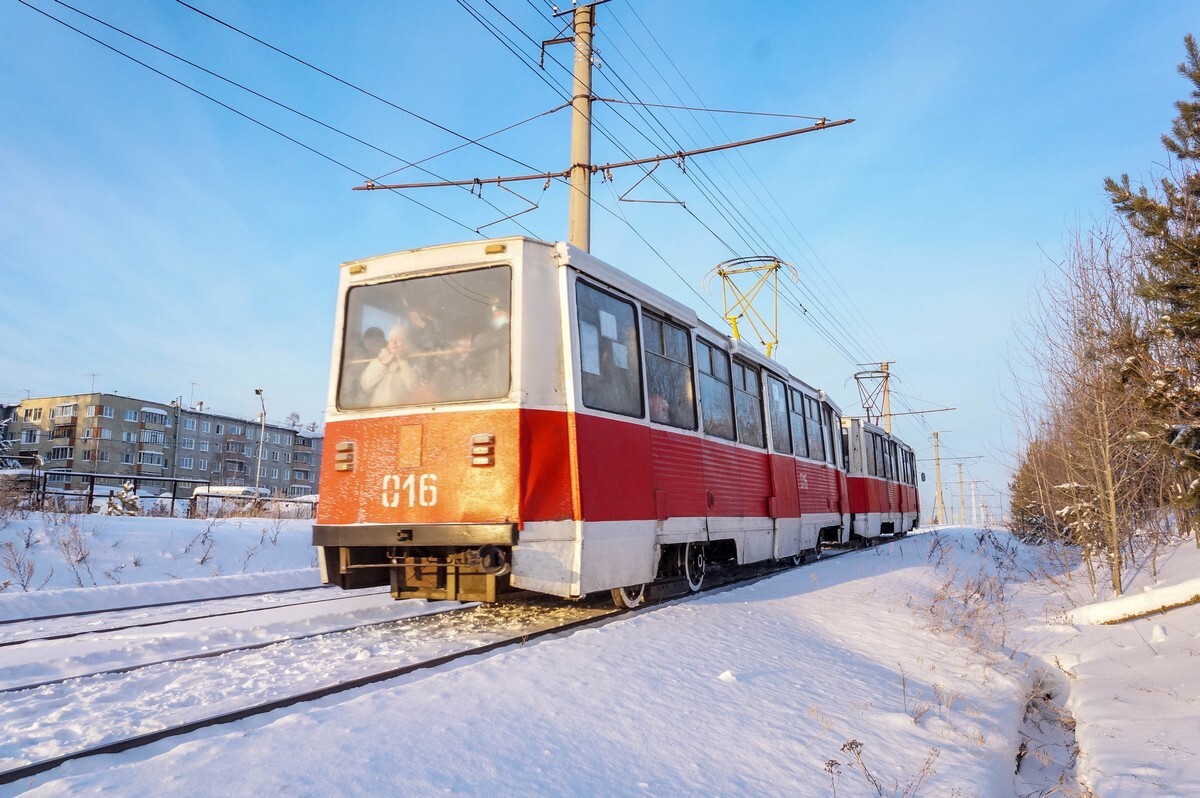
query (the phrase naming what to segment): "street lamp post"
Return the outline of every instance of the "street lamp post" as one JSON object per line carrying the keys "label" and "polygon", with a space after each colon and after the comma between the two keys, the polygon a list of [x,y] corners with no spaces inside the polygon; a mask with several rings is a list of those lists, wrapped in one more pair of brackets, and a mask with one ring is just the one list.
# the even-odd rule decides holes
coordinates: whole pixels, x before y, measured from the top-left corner
{"label": "street lamp post", "polygon": [[265,401],[262,388],[255,388],[255,394],[259,397],[261,406],[260,427],[260,436],[258,450],[255,488],[256,486],[256,494],[260,494],[260,483],[263,466],[263,445],[265,437],[265,420],[266,416]]}

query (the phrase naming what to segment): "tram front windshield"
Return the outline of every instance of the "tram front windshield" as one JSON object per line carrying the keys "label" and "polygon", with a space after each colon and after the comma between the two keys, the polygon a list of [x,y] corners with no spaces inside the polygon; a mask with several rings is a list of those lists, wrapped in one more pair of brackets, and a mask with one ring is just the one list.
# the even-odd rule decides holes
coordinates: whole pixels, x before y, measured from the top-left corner
{"label": "tram front windshield", "polygon": [[511,268],[501,266],[352,287],[348,293],[338,389],[338,408],[361,409],[499,399],[507,395],[510,387],[510,334]]}

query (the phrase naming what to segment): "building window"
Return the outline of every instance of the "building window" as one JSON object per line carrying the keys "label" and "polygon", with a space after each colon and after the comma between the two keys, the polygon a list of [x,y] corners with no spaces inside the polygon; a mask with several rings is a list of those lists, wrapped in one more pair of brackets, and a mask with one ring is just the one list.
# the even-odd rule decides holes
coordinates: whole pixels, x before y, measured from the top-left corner
{"label": "building window", "polygon": [[150,410],[143,410],[141,416],[142,422],[148,424],[152,424],[160,426],[166,426],[168,419],[166,414]]}
{"label": "building window", "polygon": [[74,418],[77,414],[77,403],[65,403],[52,408],[50,416],[52,419],[61,418]]}
{"label": "building window", "polygon": [[269,458],[272,462],[280,462],[280,452],[276,450],[271,450]]}
{"label": "building window", "polygon": [[109,453],[102,450],[98,452],[98,462],[109,462]]}
{"label": "building window", "polygon": [[125,465],[132,465],[134,461],[132,453],[122,453],[121,458],[121,463]]}
{"label": "building window", "polygon": [[112,440],[112,429],[105,427],[99,427],[99,435],[100,439],[105,440]]}
{"label": "building window", "polygon": [[85,413],[86,417],[91,418],[95,417],[97,412],[97,406],[93,405],[89,405],[86,409]]}
{"label": "building window", "polygon": [[263,478],[267,476],[267,470],[265,466],[258,466],[258,477]]}
{"label": "building window", "polygon": [[204,459],[199,459],[197,465],[197,470],[202,471],[208,471],[208,460]]}
{"label": "building window", "polygon": [[179,465],[181,469],[190,470],[193,468],[193,458],[189,457],[179,457]]}
{"label": "building window", "polygon": [[158,430],[142,429],[141,440],[142,442],[156,445],[163,445],[165,441],[165,436],[164,432]]}
{"label": "building window", "polygon": [[209,440],[201,440],[199,443],[199,450],[203,452],[209,451]]}
{"label": "building window", "polygon": [[21,440],[22,444],[36,444],[39,442],[40,430],[36,429],[28,429],[23,431]]}
{"label": "building window", "polygon": [[52,448],[50,454],[50,460],[65,460],[73,458],[73,446],[58,446]]}
{"label": "building window", "polygon": [[291,473],[289,469],[283,469],[282,474],[282,479],[286,481],[291,478]]}
{"label": "building window", "polygon": [[30,422],[36,422],[41,420],[43,409],[39,407],[37,408],[26,408],[24,411],[24,420]]}
{"label": "building window", "polygon": [[165,465],[165,458],[163,454],[158,452],[143,451],[138,453],[138,457],[137,461],[139,465],[148,465],[161,467]]}
{"label": "building window", "polygon": [[228,425],[228,435],[238,435],[242,434],[242,428],[238,425]]}
{"label": "building window", "polygon": [[215,434],[219,435],[223,434],[224,426],[220,423],[215,424]]}
{"label": "building window", "polygon": [[284,445],[291,446],[293,442],[292,435],[285,435],[283,440]]}
{"label": "building window", "polygon": [[195,431],[197,427],[196,420],[193,418],[185,418],[182,423],[183,425],[183,429],[190,431]]}
{"label": "building window", "polygon": [[138,419],[137,412],[133,410],[127,410],[124,414],[124,420],[128,422],[137,422]]}
{"label": "building window", "polygon": [[201,421],[201,432],[206,434],[211,432],[212,426],[211,421]]}
{"label": "building window", "polygon": [[82,437],[85,439],[91,439],[93,436],[93,428],[88,427],[84,429]]}
{"label": "building window", "polygon": [[123,430],[121,434],[122,436],[121,438],[122,442],[131,443],[137,443],[137,434],[131,431]]}
{"label": "building window", "polygon": [[291,452],[284,452],[284,463],[291,463],[293,458]]}
{"label": "building window", "polygon": [[180,438],[180,448],[187,450],[191,450],[195,448],[195,439],[186,437]]}
{"label": "building window", "polygon": [[271,442],[274,444],[280,444],[280,434],[277,432],[271,434]]}
{"label": "building window", "polygon": [[300,481],[304,482],[309,481],[309,472],[302,470],[294,470],[294,478],[296,481]]}
{"label": "building window", "polygon": [[103,406],[101,415],[105,418],[114,418],[115,414],[114,409],[110,406]]}
{"label": "building window", "polygon": [[272,468],[270,473],[271,475],[271,479],[275,480],[279,480],[279,468]]}

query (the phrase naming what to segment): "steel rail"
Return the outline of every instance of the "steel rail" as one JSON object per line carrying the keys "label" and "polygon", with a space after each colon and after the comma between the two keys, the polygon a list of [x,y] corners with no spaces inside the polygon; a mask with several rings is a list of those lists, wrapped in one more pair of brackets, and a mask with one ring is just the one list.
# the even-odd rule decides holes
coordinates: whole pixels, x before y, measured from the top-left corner
{"label": "steel rail", "polygon": [[[27,643],[31,643],[66,639],[89,634],[103,634],[137,628],[142,628],[177,623],[302,606],[333,601],[341,601],[354,599],[360,596],[388,592],[385,588],[377,591],[349,594],[342,592],[336,595],[263,607],[251,607],[235,610],[149,621],[59,633],[49,635],[9,640],[0,640],[0,648]],[[274,591],[244,596],[223,597],[231,599],[286,592],[293,592],[297,589],[290,589],[283,591]],[[123,608],[108,611],[113,613],[140,608]],[[195,603],[223,600],[214,598],[199,600]],[[154,606],[171,606],[175,604],[186,604],[192,602],[173,602],[172,605],[150,605]],[[303,588],[302,590],[320,590],[324,592],[327,588]]]}
{"label": "steel rail", "polygon": [[171,606],[229,599],[244,598],[293,592],[317,590],[331,590],[335,588],[330,585],[317,585],[317,586],[277,589],[191,599],[183,599],[160,602],[155,602],[137,605],[59,613],[19,618],[0,619],[0,626],[31,621],[40,621],[71,617],[80,617],[101,614]]}

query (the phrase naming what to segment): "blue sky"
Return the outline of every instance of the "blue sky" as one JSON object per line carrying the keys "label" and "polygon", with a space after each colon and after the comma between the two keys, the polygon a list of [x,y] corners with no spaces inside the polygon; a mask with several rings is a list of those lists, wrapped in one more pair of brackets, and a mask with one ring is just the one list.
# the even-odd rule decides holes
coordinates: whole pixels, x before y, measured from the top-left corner
{"label": "blue sky", "polygon": [[[550,110],[566,95],[568,48],[550,49],[544,73],[507,50],[464,6],[496,25],[523,57],[537,61],[537,43],[558,33],[545,0],[346,3],[196,0],[193,5],[411,113],[365,96],[173,2],[70,0],[70,5],[373,145],[355,143],[97,24],[50,0],[27,1],[318,151],[317,155],[12,0],[0,4],[0,257],[7,280],[0,330],[0,400],[91,390],[113,391],[166,401],[179,396],[247,417],[259,409],[253,388],[263,387],[272,420],[296,410],[305,423],[323,418],[338,263],[368,255],[476,237],[475,229],[526,206],[494,187],[480,200],[452,187],[408,192],[352,192],[352,187],[461,142],[413,114],[473,138]],[[855,363],[891,359],[906,407],[954,406],[956,412],[897,420],[897,429],[928,459],[930,429],[943,430],[944,456],[983,455],[967,467],[995,506],[1016,441],[1006,409],[1015,336],[1043,271],[1060,256],[1070,231],[1107,214],[1103,177],[1151,174],[1185,82],[1175,73],[1196,8],[1190,2],[816,3],[643,2],[612,0],[598,10],[596,94],[606,97],[858,120],[852,125],[689,161],[687,175],[666,164],[636,191],[651,199],[668,190],[688,206],[617,203],[639,176],[629,169],[594,187],[593,253],[695,307],[705,274],[725,258],[769,252],[797,265],[802,283],[792,289],[810,315],[784,318],[779,360],[855,413]],[[596,106],[596,163],[755,136],[806,124],[801,120]],[[440,178],[470,178],[566,168],[569,116],[561,110],[488,140],[503,157],[469,146],[426,163]],[[514,184],[539,209],[483,232],[565,238],[567,190]],[[384,180],[431,180],[412,169]]]}

